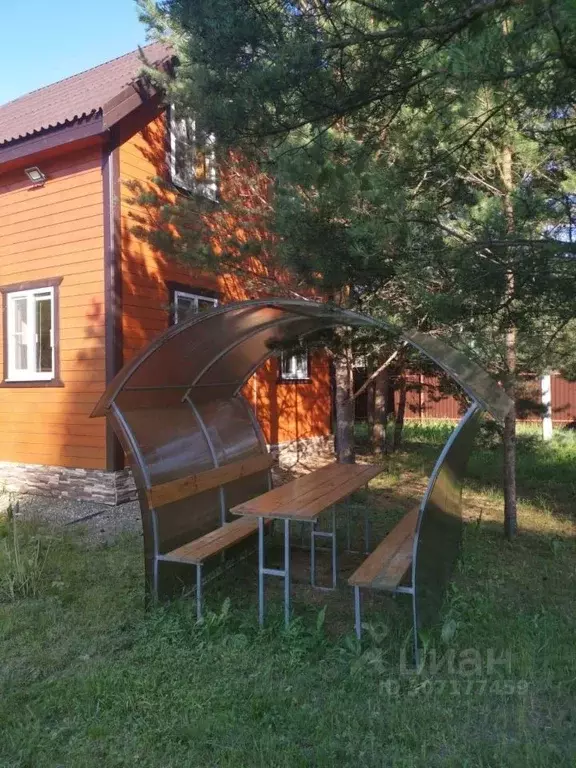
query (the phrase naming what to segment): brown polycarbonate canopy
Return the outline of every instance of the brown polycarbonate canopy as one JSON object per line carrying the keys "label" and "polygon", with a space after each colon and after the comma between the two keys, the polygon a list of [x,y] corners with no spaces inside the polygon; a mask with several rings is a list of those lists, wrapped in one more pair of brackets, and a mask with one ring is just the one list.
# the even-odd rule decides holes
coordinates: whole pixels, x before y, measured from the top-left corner
{"label": "brown polycarbonate canopy", "polygon": [[[154,597],[171,595],[190,584],[190,569],[173,561],[173,551],[229,522],[230,509],[271,489],[270,465],[266,441],[251,406],[241,394],[242,387],[258,368],[279,350],[320,330],[341,326],[368,327],[394,333],[440,366],[467,394],[473,402],[449,440],[434,469],[422,503],[415,537],[412,580],[415,637],[420,618],[441,599],[460,545],[462,521],[460,500],[465,467],[482,410],[487,410],[500,421],[512,406],[507,396],[488,374],[459,352],[439,340],[418,332],[404,332],[392,323],[312,301],[272,299],[227,305],[194,316],[173,326],[146,347],[116,375],[91,415],[108,417],[129,459],[139,496],[143,525],[147,594]],[[169,497],[157,491],[176,482],[195,489],[193,493]],[[195,484],[191,479],[215,474],[223,479],[215,485]],[[254,468],[235,475],[232,468],[239,465]]]}
{"label": "brown polycarbonate canopy", "polygon": [[285,343],[319,330],[339,326],[382,328],[394,332],[442,368],[475,401],[501,421],[512,405],[505,393],[487,373],[461,353],[438,339],[416,331],[404,331],[387,320],[376,319],[313,301],[284,299],[253,301],[227,305],[192,317],[171,327],[123,368],[107,389],[94,410],[93,416],[103,416],[120,395],[155,389],[180,389],[205,399],[218,393],[218,397],[230,397],[237,393],[256,370]]}

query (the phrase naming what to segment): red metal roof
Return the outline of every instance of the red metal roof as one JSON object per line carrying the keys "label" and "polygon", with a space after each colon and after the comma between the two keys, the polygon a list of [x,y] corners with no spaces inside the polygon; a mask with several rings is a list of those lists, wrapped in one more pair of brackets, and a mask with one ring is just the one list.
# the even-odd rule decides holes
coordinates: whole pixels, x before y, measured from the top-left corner
{"label": "red metal roof", "polygon": [[[105,104],[137,79],[142,66],[140,50],[136,50],[76,75],[39,89],[23,96],[0,107],[0,146],[9,142],[29,137],[52,128],[69,124],[79,119],[92,117],[102,111]],[[171,58],[170,48],[160,43],[154,43],[141,48],[149,64],[159,64]]]}

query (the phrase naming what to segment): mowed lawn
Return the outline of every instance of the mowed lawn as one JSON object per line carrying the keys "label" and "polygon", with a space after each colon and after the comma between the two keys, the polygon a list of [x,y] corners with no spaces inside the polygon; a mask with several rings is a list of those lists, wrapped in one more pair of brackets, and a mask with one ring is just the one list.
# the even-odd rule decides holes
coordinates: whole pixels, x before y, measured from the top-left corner
{"label": "mowed lawn", "polygon": [[[145,613],[143,607],[141,538],[127,535],[107,546],[91,544],[85,535],[19,525],[28,597],[10,593],[13,562],[12,524],[3,521],[0,538],[0,767],[88,768],[94,766],[199,767],[395,766],[516,767],[576,766],[576,547],[575,543],[576,441],[568,432],[544,446],[533,433],[522,434],[519,449],[520,538],[511,545],[502,537],[501,456],[499,448],[480,444],[472,458],[465,498],[465,540],[461,561],[437,627],[423,637],[429,660],[420,674],[411,674],[402,653],[410,626],[410,607],[407,597],[366,599],[366,633],[361,647],[353,636],[352,594],[344,582],[337,594],[312,592],[306,585],[294,586],[294,621],[287,632],[282,628],[278,586],[271,587],[266,629],[257,629],[255,560],[250,558],[206,587],[208,620],[197,626],[193,600],[182,599]],[[353,511],[368,503],[379,533],[390,527],[409,498],[418,492],[448,431],[441,425],[427,428],[408,427],[405,451],[386,462],[387,472],[352,502]],[[304,582],[307,577],[303,564],[294,575]]]}

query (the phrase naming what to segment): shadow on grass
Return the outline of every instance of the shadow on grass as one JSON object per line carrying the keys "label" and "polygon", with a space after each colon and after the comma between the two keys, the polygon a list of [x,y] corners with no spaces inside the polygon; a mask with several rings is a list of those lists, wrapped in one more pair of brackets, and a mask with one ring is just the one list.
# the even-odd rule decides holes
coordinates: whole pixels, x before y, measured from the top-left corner
{"label": "shadow on grass", "polygon": [[[541,440],[539,429],[520,425],[517,442],[517,485],[519,504],[527,503],[545,512],[550,511],[564,520],[576,520],[574,512],[574,501],[576,497],[576,434],[569,430],[556,430],[553,440],[545,443]],[[405,425],[403,446],[399,452],[381,459],[393,474],[405,472],[428,476],[454,425],[449,422],[409,422]],[[467,485],[477,492],[489,494],[502,499],[502,447],[491,431],[483,430],[477,439],[468,465]],[[367,458],[370,454],[365,425],[360,424],[357,430],[359,453]]]}

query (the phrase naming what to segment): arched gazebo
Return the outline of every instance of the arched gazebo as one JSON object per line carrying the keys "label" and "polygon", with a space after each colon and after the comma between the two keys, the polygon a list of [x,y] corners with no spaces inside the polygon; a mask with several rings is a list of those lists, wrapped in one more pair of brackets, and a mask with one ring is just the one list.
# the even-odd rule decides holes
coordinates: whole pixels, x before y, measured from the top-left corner
{"label": "arched gazebo", "polygon": [[[147,595],[169,595],[171,582],[182,566],[166,558],[165,554],[226,522],[229,509],[270,489],[271,482],[266,442],[251,407],[241,393],[246,382],[265,361],[284,347],[315,332],[340,326],[363,327],[392,331],[438,365],[462,388],[472,402],[437,462],[421,507],[415,536],[412,581],[413,588],[404,588],[413,594],[415,619],[436,603],[458,551],[461,533],[460,499],[463,475],[481,411],[487,410],[498,420],[504,419],[511,402],[494,380],[466,356],[435,338],[415,331],[407,332],[382,319],[375,319],[315,301],[270,299],[226,305],[192,317],[169,328],[124,366],[108,387],[91,415],[108,417],[128,457],[138,492],[143,523]],[[153,490],[177,481],[194,485],[187,497],[167,499]],[[253,470],[239,477],[228,477],[224,468],[241,460],[249,463]],[[199,485],[195,478],[211,470],[219,470],[211,487]]]}

